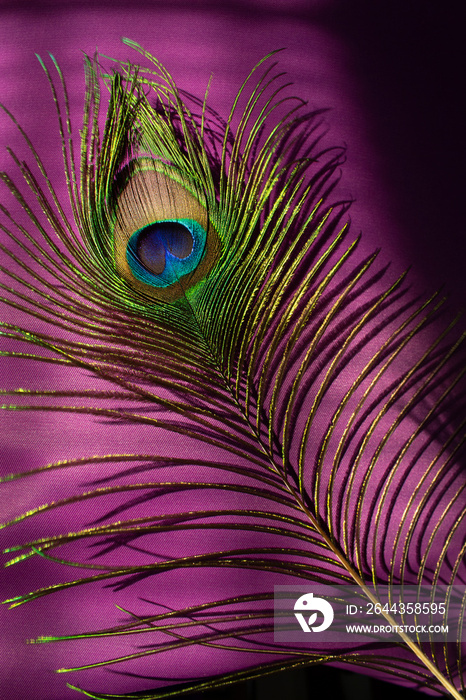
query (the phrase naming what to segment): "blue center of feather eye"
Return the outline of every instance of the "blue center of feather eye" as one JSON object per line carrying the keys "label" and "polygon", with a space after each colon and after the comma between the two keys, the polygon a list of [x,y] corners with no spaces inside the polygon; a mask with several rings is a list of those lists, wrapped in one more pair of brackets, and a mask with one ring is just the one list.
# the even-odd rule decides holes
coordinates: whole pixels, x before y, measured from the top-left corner
{"label": "blue center of feather eye", "polygon": [[156,287],[167,287],[176,282],[183,276],[194,271],[201,260],[204,252],[207,234],[203,227],[197,222],[191,219],[174,219],[153,223],[135,232],[128,241],[126,253],[127,262],[135,278],[149,285]]}

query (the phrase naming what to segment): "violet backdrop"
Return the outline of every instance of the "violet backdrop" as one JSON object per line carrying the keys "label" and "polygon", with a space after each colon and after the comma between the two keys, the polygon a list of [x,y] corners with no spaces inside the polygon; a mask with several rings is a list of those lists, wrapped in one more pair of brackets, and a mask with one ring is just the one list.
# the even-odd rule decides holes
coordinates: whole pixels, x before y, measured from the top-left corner
{"label": "violet backdrop", "polygon": [[[53,181],[66,198],[63,177],[56,120],[48,86],[34,52],[45,58],[49,51],[57,58],[67,81],[76,128],[80,125],[84,84],[81,54],[98,51],[113,57],[135,59],[130,49],[120,43],[124,35],[143,45],[165,64],[180,86],[201,97],[212,73],[211,106],[226,117],[237,89],[253,65],[269,51],[284,47],[278,61],[295,85],[294,94],[309,101],[310,108],[328,107],[326,144],[347,146],[347,157],[338,191],[339,198],[354,198],[351,215],[354,234],[362,230],[365,251],[381,246],[385,262],[391,261],[394,276],[413,263],[412,281],[416,291],[432,290],[445,283],[457,309],[465,304],[463,196],[464,134],[461,129],[462,105],[458,87],[461,55],[458,17],[438,17],[422,4],[407,7],[396,1],[373,10],[372,3],[361,1],[348,4],[324,0],[319,2],[261,0],[229,3],[228,9],[217,2],[107,2],[83,3],[33,2],[0,4],[0,100],[13,112],[46,162]],[[2,631],[0,652],[4,698],[16,699],[59,700],[76,697],[51,670],[71,663],[66,645],[28,646],[23,641],[48,631],[43,625],[52,615],[62,632],[73,628],[75,617],[106,625],[98,600],[76,588],[73,610],[50,599],[41,600],[11,612],[1,608]],[[33,467],[87,451],[102,452],[106,432],[91,418],[80,421],[79,433],[74,431],[74,420],[53,416],[7,414],[2,417],[2,474]],[[2,520],[37,503],[38,489],[43,488],[43,500],[50,500],[46,482],[18,482],[2,487]],[[46,563],[36,567],[37,583],[11,568],[2,574],[2,600],[42,584],[49,571]],[[4,145],[15,147],[20,139],[8,119],[1,117],[0,170],[12,170]],[[54,498],[73,492],[66,474],[59,474]],[[123,451],[128,437],[122,432],[115,450]],[[29,379],[41,386],[47,370]],[[18,386],[18,377],[6,377],[7,382]],[[14,541],[21,539],[18,532],[6,535]],[[104,642],[99,643],[99,652],[105,654]]]}

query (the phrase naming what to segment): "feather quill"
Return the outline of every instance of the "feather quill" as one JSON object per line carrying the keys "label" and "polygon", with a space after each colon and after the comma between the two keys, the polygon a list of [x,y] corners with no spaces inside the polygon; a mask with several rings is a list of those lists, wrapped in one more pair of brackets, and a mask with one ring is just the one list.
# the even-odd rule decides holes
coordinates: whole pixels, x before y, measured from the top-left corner
{"label": "feather quill", "polygon": [[[79,165],[75,157],[65,82],[54,59],[61,90],[44,64],[58,112],[71,214],[67,213],[25,133],[39,174],[13,155],[28,191],[27,197],[7,174],[1,176],[29,223],[3,210],[3,304],[33,318],[32,326],[2,323],[3,357],[54,367],[60,386],[46,389],[4,389],[17,400],[8,410],[67,414],[94,417],[111,436],[122,430],[136,448],[70,458],[2,478],[4,490],[15,479],[43,475],[53,495],[55,477],[63,471],[76,481],[73,494],[41,503],[4,524],[17,527],[36,518],[44,532],[6,550],[17,567],[40,558],[64,571],[63,579],[7,601],[11,607],[82,586],[112,591],[122,619],[104,628],[42,638],[36,641],[115,639],[115,653],[59,672],[90,672],[118,665],[135,686],[122,695],[70,685],[92,698],[128,697],[151,698],[182,694],[296,666],[333,661],[366,669],[461,698],[463,661],[450,644],[418,643],[402,632],[398,646],[279,648],[273,641],[273,584],[303,582],[356,584],[373,602],[379,585],[464,584],[464,479],[461,463],[464,448],[462,335],[453,331],[455,321],[440,327],[439,314],[443,301],[437,294],[419,303],[409,295],[404,276],[391,281],[375,254],[364,257],[345,220],[347,202],[329,204],[343,157],[341,150],[321,148],[319,112],[309,113],[300,99],[291,97],[271,54],[251,70],[225,123],[201,101],[179,90],[164,66],[135,43],[125,41],[148,61],[149,68],[116,61],[105,71],[95,59],[86,59],[86,93]],[[216,595],[175,607],[164,577],[169,581],[198,581],[208,593],[214,580]],[[176,675],[176,663],[194,647],[215,655],[217,670],[201,676],[190,667]],[[102,119],[102,83],[108,90],[108,106]],[[48,524],[53,513],[60,516],[58,532]],[[161,449],[161,433],[175,453]],[[174,672],[163,677],[163,663]]]}

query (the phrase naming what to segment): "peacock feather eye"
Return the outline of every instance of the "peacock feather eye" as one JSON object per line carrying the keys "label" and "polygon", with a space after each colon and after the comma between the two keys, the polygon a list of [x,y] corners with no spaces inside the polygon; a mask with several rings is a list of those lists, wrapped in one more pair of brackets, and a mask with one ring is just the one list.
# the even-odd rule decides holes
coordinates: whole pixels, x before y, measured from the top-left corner
{"label": "peacock feather eye", "polygon": [[207,209],[185,185],[156,169],[157,165],[149,160],[132,167],[132,172],[121,189],[116,204],[116,221],[113,233],[114,239],[114,259],[117,272],[136,290],[160,301],[173,301],[183,296],[209,273],[217,259],[218,245],[218,236],[209,220]]}
{"label": "peacock feather eye", "polygon": [[180,219],[178,220],[169,220],[155,222],[135,232],[128,241],[126,253],[127,262],[134,276],[140,281],[153,286],[165,288],[179,281],[181,277],[193,272],[201,260],[204,251],[207,234],[203,227],[192,219]]}

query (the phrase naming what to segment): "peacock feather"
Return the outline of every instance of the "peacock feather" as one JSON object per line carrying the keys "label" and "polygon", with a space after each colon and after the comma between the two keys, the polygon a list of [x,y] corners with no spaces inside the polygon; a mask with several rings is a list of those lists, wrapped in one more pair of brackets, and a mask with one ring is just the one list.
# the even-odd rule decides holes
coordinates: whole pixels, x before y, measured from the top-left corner
{"label": "peacock feather", "polygon": [[[33,568],[44,561],[51,578],[37,589],[8,599],[11,608],[49,596],[53,603],[84,591],[90,603],[96,596],[109,624],[96,627],[82,614],[69,634],[44,636],[34,641],[89,647],[91,656],[59,672],[81,674],[86,683],[72,686],[92,698],[177,696],[288,668],[332,661],[459,698],[464,690],[460,624],[457,642],[420,641],[403,632],[392,646],[375,642],[328,647],[313,639],[306,647],[277,645],[272,634],[274,584],[335,584],[353,586],[375,604],[380,586],[461,586],[459,612],[464,614],[464,413],[462,336],[441,310],[442,297],[414,298],[403,275],[396,279],[374,252],[368,256],[346,222],[347,202],[332,201],[344,153],[321,145],[321,115],[290,94],[272,54],[255,66],[239,91],[226,122],[200,100],[180,90],[164,67],[137,44],[125,42],[141,54],[149,67],[97,57],[85,59],[86,92],[78,158],[65,82],[55,59],[51,59],[56,76],[43,64],[57,108],[69,204],[60,197],[32,143],[11,115],[34,159],[32,167],[11,152],[18,174],[2,176],[20,214],[2,206],[2,301],[23,323],[2,323],[2,355],[13,367],[49,367],[46,387],[6,388],[3,395],[13,395],[15,416],[57,413],[85,435],[90,418],[102,435],[102,452],[82,446],[82,454],[32,468],[2,478],[6,500],[14,482],[41,484],[34,505],[5,523],[24,540],[7,548],[9,566]],[[123,695],[112,692],[123,677]]]}

